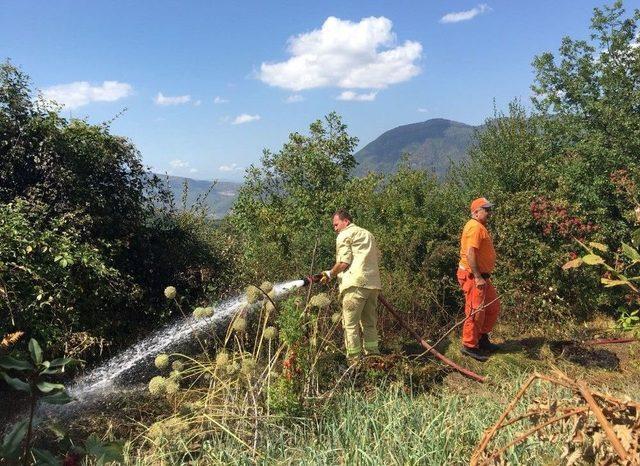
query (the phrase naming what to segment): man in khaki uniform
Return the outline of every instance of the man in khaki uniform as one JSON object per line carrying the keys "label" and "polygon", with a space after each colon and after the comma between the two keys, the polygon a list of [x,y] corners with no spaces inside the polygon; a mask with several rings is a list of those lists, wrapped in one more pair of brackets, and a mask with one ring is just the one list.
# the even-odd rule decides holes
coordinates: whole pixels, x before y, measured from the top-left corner
{"label": "man in khaki uniform", "polygon": [[379,354],[377,324],[377,298],[381,288],[379,265],[381,255],[374,237],[370,232],[354,224],[350,215],[346,210],[340,209],[333,215],[333,229],[337,233],[336,246],[336,262],[332,269],[324,272],[321,282],[326,283],[334,277],[338,277],[343,310],[342,314],[347,356],[352,362],[361,355],[363,347],[365,354]]}

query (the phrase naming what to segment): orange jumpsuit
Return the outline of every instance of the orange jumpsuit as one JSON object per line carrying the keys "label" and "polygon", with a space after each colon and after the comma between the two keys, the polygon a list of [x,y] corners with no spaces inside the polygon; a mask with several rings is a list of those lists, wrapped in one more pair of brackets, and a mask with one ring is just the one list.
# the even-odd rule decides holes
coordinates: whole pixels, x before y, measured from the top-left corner
{"label": "orange jumpsuit", "polygon": [[478,348],[479,339],[481,335],[490,333],[496,323],[500,310],[500,303],[495,289],[490,278],[486,278],[486,286],[482,289],[475,287],[475,281],[467,259],[467,252],[470,246],[476,249],[476,260],[479,271],[486,277],[493,272],[495,266],[496,254],[490,234],[484,225],[472,218],[466,223],[461,236],[460,261],[457,273],[457,278],[465,297],[465,313],[467,317],[486,303],[486,307],[466,320],[463,326],[462,341],[464,346]]}

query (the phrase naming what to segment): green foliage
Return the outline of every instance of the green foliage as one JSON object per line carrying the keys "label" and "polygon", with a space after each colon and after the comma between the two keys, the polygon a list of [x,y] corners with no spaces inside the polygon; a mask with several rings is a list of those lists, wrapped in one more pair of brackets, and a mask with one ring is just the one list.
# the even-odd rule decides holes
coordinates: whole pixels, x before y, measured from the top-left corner
{"label": "green foliage", "polygon": [[283,417],[297,417],[301,415],[303,411],[303,407],[300,399],[299,388],[295,380],[280,377],[269,387],[267,397],[269,410],[274,414]]}
{"label": "green foliage", "polygon": [[0,300],[0,309],[3,317],[0,321],[0,329],[3,325],[29,329],[32,335],[49,345],[60,340],[75,329],[93,327],[95,331],[101,333],[112,324],[110,316],[99,313],[87,315],[86,310],[103,308],[110,301],[122,296],[125,291],[118,291],[124,284],[121,274],[113,268],[97,248],[83,241],[83,232],[79,216],[71,214],[47,219],[46,206],[19,199],[12,203],[0,205],[0,293],[5,299]]}
{"label": "green foliage", "polygon": [[183,289],[182,299],[193,301],[212,295],[219,297],[234,287],[236,241],[232,232],[215,224],[198,202],[187,211],[175,212],[169,190],[143,166],[139,152],[128,139],[111,134],[109,124],[93,125],[81,120],[61,118],[54,104],[34,99],[28,76],[9,62],[0,64],[0,190],[0,333],[24,329],[59,353],[65,340],[75,332],[84,332],[96,340],[129,344],[132,336],[169,318],[171,310],[161,293],[169,282]]}
{"label": "green foliage", "polygon": [[245,256],[251,269],[275,271],[274,276],[280,276],[308,269],[315,244],[318,240],[319,259],[323,262],[330,260],[328,252],[332,250],[331,214],[339,207],[339,195],[343,190],[355,163],[353,152],[358,140],[347,134],[346,127],[337,114],[333,113],[325,118],[324,122],[319,120],[310,125],[308,136],[293,132],[288,141],[278,153],[264,151],[261,167],[251,166],[248,170],[231,215],[231,221],[245,239]]}
{"label": "green foliage", "polygon": [[[636,329],[640,321],[639,313],[640,309],[629,309],[629,306],[640,306],[640,289],[637,285],[640,281],[639,269],[640,261],[640,254],[637,249],[625,243],[621,244],[620,248],[612,254],[609,247],[605,244],[594,242],[588,244],[579,243],[587,253],[566,263],[561,267],[566,270],[578,268],[584,265],[598,267],[605,270],[599,282],[606,288],[624,288],[630,292],[625,295],[626,306],[618,306],[619,317],[618,322],[620,327],[625,330]],[[614,256],[608,260],[601,256],[605,254]]]}
{"label": "green foliage", "polygon": [[291,347],[295,345],[304,335],[304,330],[303,326],[305,321],[303,311],[298,304],[299,298],[291,297],[282,302],[281,302],[276,320],[279,331],[280,340]]}
{"label": "green foliage", "polygon": [[497,114],[487,124],[471,154],[470,162],[457,170],[454,177],[470,199],[483,195],[492,199],[497,205],[492,227],[499,260],[496,280],[506,306],[517,305],[519,319],[585,317],[595,309],[616,309],[621,303],[622,293],[606,293],[595,285],[599,275],[587,272],[570,281],[560,267],[568,259],[575,258],[574,240],[620,244],[634,228],[635,216],[629,205],[638,205],[640,173],[637,156],[640,145],[640,114],[636,110],[640,101],[640,52],[635,45],[640,15],[638,11],[626,18],[620,2],[612,6],[594,10],[591,41],[564,38],[557,58],[551,53],[545,53],[534,60],[536,79],[533,89],[536,112],[529,115],[519,103],[511,104],[507,115]]}
{"label": "green foliage", "polygon": [[[0,457],[18,462],[21,455],[26,465],[28,456],[32,454],[37,458],[48,461],[52,458],[51,454],[45,450],[31,449],[32,432],[37,422],[34,416],[36,403],[39,401],[50,404],[66,404],[72,400],[62,384],[50,382],[50,376],[62,374],[69,365],[77,363],[73,358],[61,358],[50,361],[43,359],[43,352],[38,342],[32,338],[28,344],[28,349],[30,360],[17,359],[9,355],[0,356],[0,375],[11,388],[28,394],[30,411],[29,418],[20,421],[6,434],[0,447]],[[12,377],[6,371],[17,373],[18,377]],[[21,449],[22,442],[24,445]]]}

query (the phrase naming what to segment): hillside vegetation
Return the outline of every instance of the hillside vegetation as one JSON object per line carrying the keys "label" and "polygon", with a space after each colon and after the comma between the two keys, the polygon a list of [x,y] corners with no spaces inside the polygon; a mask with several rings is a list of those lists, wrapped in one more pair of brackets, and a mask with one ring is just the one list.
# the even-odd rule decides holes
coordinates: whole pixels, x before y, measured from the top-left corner
{"label": "hillside vegetation", "polygon": [[446,175],[452,165],[464,161],[468,158],[468,150],[473,142],[476,131],[480,131],[482,127],[476,127],[445,119],[432,119],[422,122],[399,126],[386,132],[354,154],[358,164],[355,174],[364,175],[370,172],[391,173],[395,171],[403,161],[413,168],[431,171],[441,178]]}
{"label": "hillside vegetation", "polygon": [[[206,325],[193,335],[197,352],[161,354],[136,383],[73,413],[62,422],[43,422],[33,437],[36,446],[48,448],[60,458],[91,457],[101,442],[123,440],[118,461],[134,464],[193,464],[259,463],[466,464],[474,446],[529,373],[557,367],[606,391],[615,390],[637,398],[639,343],[571,359],[564,348],[582,340],[637,331],[640,203],[640,49],[637,45],[640,10],[628,15],[620,3],[594,10],[590,41],[564,38],[557,53],[544,53],[534,58],[534,109],[514,101],[505,112],[490,116],[470,147],[468,160],[455,164],[444,180],[404,159],[393,173],[357,177],[356,140],[336,112],[312,123],[305,134],[293,133],[279,151],[265,151],[259,164],[249,167],[230,214],[215,223],[201,204],[181,211],[161,180],[148,174],[135,147],[103,125],[61,118],[47,103],[34,100],[26,74],[8,62],[0,66],[0,334],[25,331],[0,347],[3,371],[0,401],[17,406],[10,387],[29,391],[15,381],[30,357],[42,371],[34,376],[65,383],[68,374],[51,374],[31,338],[39,339],[49,358],[69,355],[95,364],[171,319],[190,315],[203,319],[216,314],[215,305],[229,295],[246,294],[248,304],[229,320],[225,333]],[[454,332],[438,346],[446,355],[490,377],[486,387],[462,379],[425,355],[389,315],[381,312],[379,323],[387,356],[348,368],[342,350],[340,317],[336,286],[301,290],[276,303],[271,284],[326,270],[335,260],[335,240],[330,217],[339,206],[350,210],[357,224],[374,232],[382,252],[383,293],[422,336],[436,340],[460,318],[461,296],[455,277],[461,228],[468,217],[469,201],[483,195],[496,203],[491,229],[499,258],[494,280],[504,308],[496,334],[506,350],[483,365],[462,358]],[[512,463],[541,464],[559,458],[573,427],[569,423],[505,451],[504,459]],[[17,436],[7,436],[1,452],[14,445],[13,452],[27,463],[40,454]],[[539,403],[571,397],[561,388],[539,387],[523,403]],[[588,434],[574,450],[602,459]],[[62,390],[59,385],[33,385],[30,390]]]}

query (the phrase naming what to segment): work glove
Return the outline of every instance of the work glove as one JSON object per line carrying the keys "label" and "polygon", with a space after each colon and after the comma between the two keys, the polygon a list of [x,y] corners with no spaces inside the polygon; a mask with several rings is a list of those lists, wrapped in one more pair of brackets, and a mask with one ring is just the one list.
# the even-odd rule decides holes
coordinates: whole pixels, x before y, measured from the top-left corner
{"label": "work glove", "polygon": [[328,271],[324,271],[320,274],[323,276],[320,278],[320,283],[325,285],[329,283],[330,282],[332,277],[331,275],[331,271],[330,270]]}

